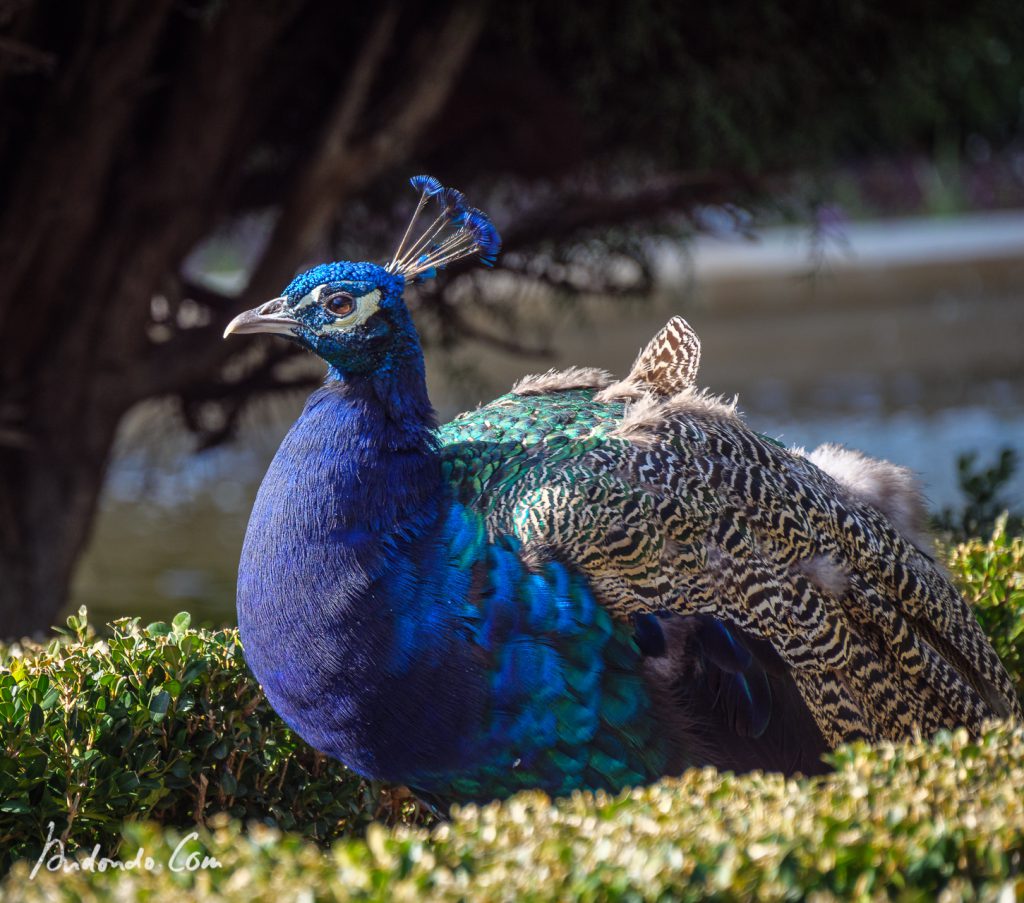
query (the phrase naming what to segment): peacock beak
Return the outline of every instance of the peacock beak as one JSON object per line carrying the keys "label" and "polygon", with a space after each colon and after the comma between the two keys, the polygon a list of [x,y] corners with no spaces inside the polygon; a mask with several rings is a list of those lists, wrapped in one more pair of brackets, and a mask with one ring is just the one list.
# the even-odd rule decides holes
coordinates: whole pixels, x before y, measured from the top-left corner
{"label": "peacock beak", "polygon": [[234,334],[259,333],[273,333],[291,335],[291,330],[301,324],[289,315],[285,297],[282,296],[271,300],[256,308],[241,313],[230,322],[224,332],[224,337]]}

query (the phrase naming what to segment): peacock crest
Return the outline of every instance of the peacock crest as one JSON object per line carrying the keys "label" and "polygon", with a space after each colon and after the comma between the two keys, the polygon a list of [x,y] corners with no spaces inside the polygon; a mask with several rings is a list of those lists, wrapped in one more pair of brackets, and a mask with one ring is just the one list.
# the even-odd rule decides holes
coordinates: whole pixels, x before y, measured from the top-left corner
{"label": "peacock crest", "polygon": [[[390,272],[402,275],[408,279],[425,280],[433,277],[438,270],[457,260],[476,255],[484,266],[493,266],[501,247],[500,236],[488,217],[481,210],[469,206],[463,193],[453,188],[443,186],[436,178],[425,175],[411,177],[410,184],[421,194],[402,239],[391,260],[384,268]],[[416,238],[412,236],[419,217],[432,199],[437,203],[438,214]]]}

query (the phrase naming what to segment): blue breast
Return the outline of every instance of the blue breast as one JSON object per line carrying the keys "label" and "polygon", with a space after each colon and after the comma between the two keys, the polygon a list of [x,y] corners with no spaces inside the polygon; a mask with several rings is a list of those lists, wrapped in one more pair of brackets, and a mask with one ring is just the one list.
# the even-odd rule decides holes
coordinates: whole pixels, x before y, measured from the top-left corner
{"label": "blue breast", "polygon": [[442,478],[432,434],[400,430],[360,396],[331,387],[315,394],[276,456],[260,490],[247,533],[239,574],[238,619],[247,659],[275,709],[309,743],[368,777],[399,782],[446,797],[482,800],[534,785],[556,794],[578,787],[617,787],[661,775],[666,761],[639,666],[641,653],[628,626],[615,624],[593,597],[584,580],[555,562],[533,572],[522,563],[512,540],[488,541],[481,516],[453,500]]}

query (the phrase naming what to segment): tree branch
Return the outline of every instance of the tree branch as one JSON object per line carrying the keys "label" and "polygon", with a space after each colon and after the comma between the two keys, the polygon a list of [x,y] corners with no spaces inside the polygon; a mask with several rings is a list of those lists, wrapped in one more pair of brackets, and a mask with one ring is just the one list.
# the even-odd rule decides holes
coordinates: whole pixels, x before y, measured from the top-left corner
{"label": "tree branch", "polygon": [[[216,218],[239,167],[230,166],[237,130],[243,126],[251,82],[267,59],[267,52],[301,7],[300,0],[281,0],[266,4],[225,3],[209,27],[197,31],[194,50],[161,111],[164,116],[153,128],[157,137],[134,182],[135,190],[110,209],[111,231],[129,238],[106,248],[92,261],[90,274],[97,292],[105,295],[119,316],[108,316],[97,304],[89,346],[101,348],[116,365],[111,367],[109,392],[124,395],[127,402],[140,399],[145,385],[164,386],[172,370],[187,382],[202,373],[211,378],[225,356],[214,327],[206,331],[207,346],[171,363],[160,352],[154,362],[145,329],[149,314],[148,300],[159,280],[174,274],[181,259]],[[143,376],[137,384],[117,378],[126,361]],[[231,304],[227,301],[213,319],[224,327]],[[158,211],[174,207],[179,211],[174,218],[158,216]],[[190,363],[196,370],[181,372]],[[195,343],[200,334],[185,341]]]}
{"label": "tree branch", "polygon": [[6,36],[0,36],[0,62],[5,68],[12,69],[21,73],[40,71],[49,74],[55,70],[57,63],[57,59],[54,53],[44,51]]}
{"label": "tree branch", "polygon": [[[199,436],[199,449],[210,448],[230,438],[245,407],[256,397],[264,397],[310,389],[319,382],[319,376],[312,374],[282,378],[275,372],[278,365],[295,353],[293,349],[285,348],[277,352],[270,354],[265,361],[240,380],[233,382],[208,383],[178,392],[182,414],[188,428]],[[221,423],[214,429],[204,427],[199,416],[202,406],[211,402],[216,403],[223,418]]]}
{"label": "tree branch", "polygon": [[[145,72],[154,53],[171,4],[170,0],[156,0],[127,10],[112,5],[98,5],[86,13],[102,20],[103,38],[95,44],[85,40],[68,59],[42,99],[35,132],[21,139],[29,144],[10,182],[15,188],[7,200],[0,221],[0,316],[4,334],[18,334],[20,341],[5,358],[2,366],[7,378],[39,357],[39,348],[48,342],[48,316],[41,315],[39,307],[18,302],[30,297],[59,305],[61,281],[87,236],[96,229],[107,181],[130,125]],[[74,82],[74,76],[87,67],[92,77]]]}
{"label": "tree branch", "polygon": [[238,349],[222,340],[223,331],[232,314],[238,307],[238,299],[219,293],[212,289],[182,280],[181,285],[182,297],[191,299],[207,307],[211,314],[211,322],[203,326],[179,330],[168,340],[151,347],[149,353],[135,361],[133,372],[126,377],[120,373],[117,378],[130,386],[133,398],[137,401],[170,393],[184,386],[217,382],[217,372]]}
{"label": "tree branch", "polygon": [[655,219],[668,213],[735,196],[737,190],[754,190],[751,178],[742,174],[721,172],[684,173],[664,179],[660,183],[628,194],[616,195],[562,195],[532,212],[503,230],[503,247],[506,252],[532,247],[542,242],[564,239],[584,229],[613,226],[631,222]]}
{"label": "tree branch", "polygon": [[554,352],[547,346],[537,346],[527,345],[510,336],[504,336],[493,333],[478,326],[467,320],[458,308],[437,298],[435,312],[445,325],[461,337],[475,340],[492,348],[511,354],[537,360],[550,358]]}
{"label": "tree branch", "polygon": [[448,98],[454,83],[476,41],[485,19],[486,2],[464,2],[456,5],[436,36],[428,41],[419,69],[401,91],[401,101],[395,114],[388,118],[388,125],[353,151],[353,156],[365,160],[372,178],[407,155],[425,128],[439,112]]}
{"label": "tree branch", "polygon": [[[328,117],[328,126],[322,138],[318,161],[322,166],[329,167],[329,161],[346,153],[355,123],[362,114],[382,60],[391,40],[399,14],[398,4],[391,2],[382,9],[367,38],[362,42],[361,51],[355,62],[346,90],[341,94],[335,107]],[[316,168],[315,164],[310,167],[311,172]]]}
{"label": "tree branch", "polygon": [[244,295],[251,301],[277,292],[302,257],[311,251],[338,206],[354,192],[366,186],[383,171],[410,154],[411,148],[432,118],[439,112],[483,25],[485,4],[468,1],[457,4],[430,43],[433,52],[425,54],[419,70],[403,81],[400,90],[403,101],[381,130],[358,146],[350,145],[350,133],[378,68],[385,44],[396,22],[395,6],[388,5],[378,18],[347,87],[323,133],[312,163],[303,171],[283,207],[271,239]]}

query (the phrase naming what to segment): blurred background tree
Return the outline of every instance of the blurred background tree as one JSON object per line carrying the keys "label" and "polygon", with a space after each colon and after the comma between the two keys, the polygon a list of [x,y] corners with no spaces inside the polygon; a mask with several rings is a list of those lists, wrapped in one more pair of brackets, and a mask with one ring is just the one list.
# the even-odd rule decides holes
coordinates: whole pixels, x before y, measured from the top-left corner
{"label": "blurred background tree", "polygon": [[[342,245],[346,256],[385,254],[409,199],[395,190],[407,175],[423,169],[487,199],[505,236],[507,271],[569,291],[615,287],[614,271],[591,256],[587,279],[567,263],[569,250],[596,242],[638,262],[636,284],[650,280],[649,260],[636,234],[679,224],[699,205],[780,196],[788,177],[879,153],[934,152],[978,137],[1000,148],[1021,138],[1024,20],[1014,0],[967,2],[768,2],[696,5],[671,2],[354,3],[311,0],[0,0],[0,623],[0,636],[32,631],[53,622],[90,529],[118,426],[129,411],[149,398],[172,397],[202,446],[226,439],[249,400],[308,386],[316,376],[289,366],[289,348],[219,341],[223,327],[236,311],[276,294],[296,269]],[[467,317],[464,282],[475,277],[457,272],[422,296],[421,317],[430,340],[450,346],[465,338],[524,354],[543,353],[507,328],[500,312]],[[255,215],[272,224],[252,244],[241,291],[224,291],[195,265],[197,249]]]}

